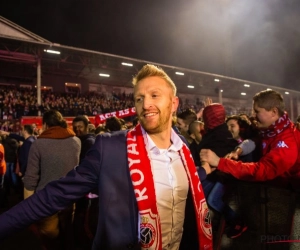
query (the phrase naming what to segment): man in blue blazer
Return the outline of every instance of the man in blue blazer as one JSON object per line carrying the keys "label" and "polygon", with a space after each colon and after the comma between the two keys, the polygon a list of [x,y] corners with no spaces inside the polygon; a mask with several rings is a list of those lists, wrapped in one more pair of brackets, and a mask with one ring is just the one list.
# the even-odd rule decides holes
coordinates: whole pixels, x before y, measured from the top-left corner
{"label": "man in blue blazer", "polygon": [[59,180],[51,182],[44,188],[0,216],[0,240],[40,219],[63,209],[97,187],[99,194],[99,215],[97,231],[94,240],[93,249],[111,249],[116,250],[127,249],[153,249],[157,250],[166,249],[172,250],[179,249],[212,249],[212,241],[210,219],[200,180],[189,150],[172,128],[172,116],[176,112],[179,100],[176,96],[176,86],[166,73],[161,69],[152,65],[145,65],[133,79],[135,107],[140,123],[136,128],[130,131],[122,131],[112,134],[105,134],[97,137],[95,143],[87,153],[84,160],[64,177]]}

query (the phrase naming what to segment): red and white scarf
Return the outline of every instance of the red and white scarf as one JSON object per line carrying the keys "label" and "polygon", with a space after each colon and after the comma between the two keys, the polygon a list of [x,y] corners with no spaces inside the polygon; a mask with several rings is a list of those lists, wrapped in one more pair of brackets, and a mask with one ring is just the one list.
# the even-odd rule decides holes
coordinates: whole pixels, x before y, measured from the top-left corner
{"label": "red and white scarf", "polygon": [[279,134],[287,127],[291,124],[291,121],[288,116],[287,113],[283,113],[285,114],[282,116],[276,121],[266,129],[261,129],[260,131],[261,137],[265,139],[265,138],[269,138],[274,137]]}
{"label": "red and white scarf", "polygon": [[[150,160],[146,150],[145,143],[140,125],[137,125],[134,129],[128,132],[127,137],[127,150],[130,173],[137,201],[140,217],[140,228],[142,249],[150,249],[162,250],[161,228],[159,216],[157,207],[153,177]],[[188,177],[190,190],[193,197],[194,208],[196,214],[198,234],[199,248],[201,250],[207,250],[212,249],[212,232],[209,212],[200,180],[190,152],[186,145],[184,143],[182,148],[179,152]]]}

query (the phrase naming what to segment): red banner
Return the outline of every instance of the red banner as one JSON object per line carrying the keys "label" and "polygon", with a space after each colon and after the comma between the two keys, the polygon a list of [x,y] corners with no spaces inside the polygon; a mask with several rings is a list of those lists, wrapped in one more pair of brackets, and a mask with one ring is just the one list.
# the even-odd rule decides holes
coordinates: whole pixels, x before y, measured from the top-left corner
{"label": "red banner", "polygon": [[101,114],[95,116],[95,126],[99,126],[98,125],[105,122],[107,118],[109,118],[115,116],[118,118],[122,118],[135,115],[136,114],[135,107],[131,107],[133,108],[123,109],[125,110],[114,111],[109,113]]}
{"label": "red banner", "polygon": [[[109,113],[101,114],[97,115],[94,117],[89,116],[89,121],[97,127],[98,125],[103,123],[105,122],[107,118],[115,116],[119,118],[122,118],[135,115],[136,114],[135,107],[131,107],[133,108],[123,109],[125,110],[114,111]],[[27,124],[31,124],[35,123],[39,129],[42,125],[42,117],[36,116],[26,116],[21,118],[21,124],[23,125]],[[64,117],[68,124],[68,126],[72,126],[72,122],[75,117]]]}

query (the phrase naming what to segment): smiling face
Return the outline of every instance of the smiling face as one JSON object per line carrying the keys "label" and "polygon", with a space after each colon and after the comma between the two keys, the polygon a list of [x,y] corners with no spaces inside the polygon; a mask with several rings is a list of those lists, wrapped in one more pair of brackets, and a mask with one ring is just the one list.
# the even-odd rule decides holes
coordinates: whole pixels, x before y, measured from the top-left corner
{"label": "smiling face", "polygon": [[255,124],[257,125],[257,128],[263,129],[267,128],[271,125],[276,121],[284,114],[285,110],[285,106],[284,101],[282,96],[279,92],[272,90],[263,90],[265,91],[258,92],[253,98],[253,116],[255,120]]}
{"label": "smiling face", "polygon": [[240,130],[240,128],[237,120],[233,119],[231,119],[227,121],[228,130],[232,133],[233,138],[237,140],[240,139],[240,134],[239,136]]}
{"label": "smiling face", "polygon": [[88,129],[85,125],[83,121],[75,121],[77,122],[73,122],[72,127],[73,125],[73,130],[78,137],[81,136],[86,135],[88,133]]}
{"label": "smiling face", "polygon": [[134,89],[134,94],[135,106],[137,114],[139,121],[145,130],[150,134],[155,134],[170,130],[172,125],[172,115],[176,110],[178,106],[178,99],[175,95],[170,85],[165,80],[160,77],[154,76],[150,76],[152,77],[147,77],[139,81],[136,85]]}
{"label": "smiling face", "polygon": [[269,111],[264,108],[259,107],[255,102],[253,105],[253,116],[255,117],[256,125],[259,128],[263,129],[267,128],[273,123],[280,118],[279,117],[279,116],[277,108],[273,108]]}
{"label": "smiling face", "polygon": [[176,125],[179,130],[181,133],[189,131],[188,130],[188,126],[189,128],[188,124],[185,123],[183,119],[177,117],[177,120]]}

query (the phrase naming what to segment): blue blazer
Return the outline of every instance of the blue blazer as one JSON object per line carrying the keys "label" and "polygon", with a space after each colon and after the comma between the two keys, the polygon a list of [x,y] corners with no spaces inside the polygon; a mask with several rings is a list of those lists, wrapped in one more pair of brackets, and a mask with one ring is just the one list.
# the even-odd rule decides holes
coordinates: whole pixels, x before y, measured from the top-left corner
{"label": "blue blazer", "polygon": [[[92,190],[98,187],[99,201],[99,214],[97,231],[94,240],[92,249],[116,250],[131,249],[141,249],[139,242],[138,231],[138,209],[133,187],[129,171],[127,153],[126,131],[122,131],[112,134],[106,134],[96,137],[95,143],[87,153],[80,165],[76,167],[64,177],[56,181],[51,182],[43,189],[0,216],[0,239],[12,233],[29,225],[33,222],[65,208]],[[190,195],[188,195],[183,235],[180,249],[197,250],[198,246],[197,229],[194,209]]]}

